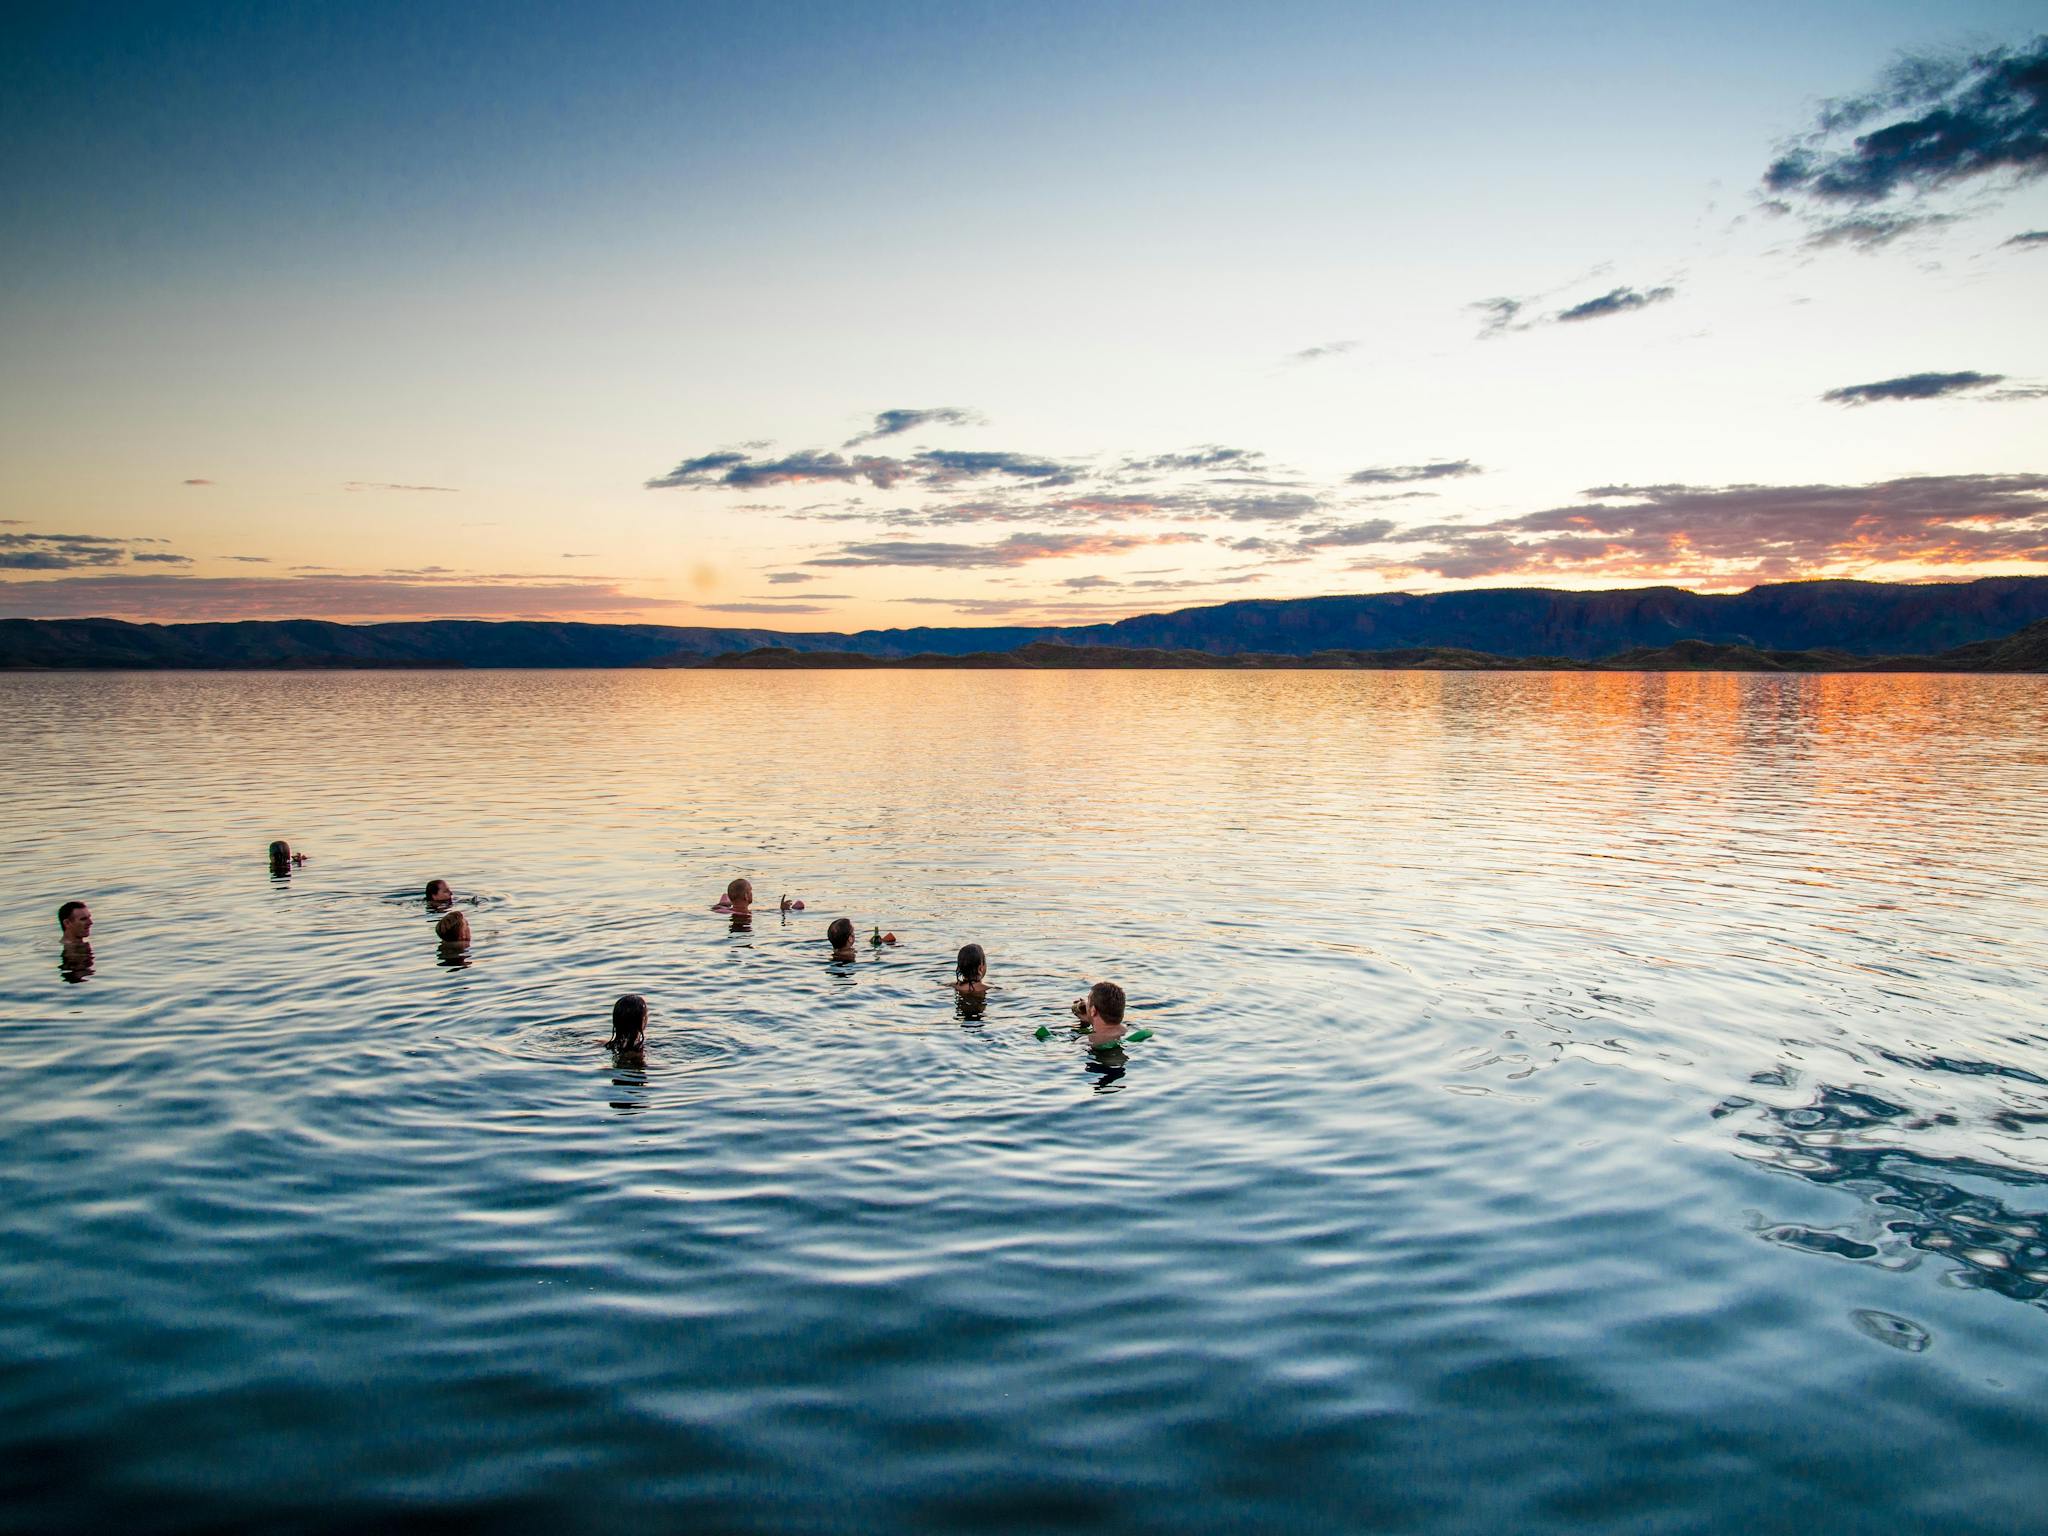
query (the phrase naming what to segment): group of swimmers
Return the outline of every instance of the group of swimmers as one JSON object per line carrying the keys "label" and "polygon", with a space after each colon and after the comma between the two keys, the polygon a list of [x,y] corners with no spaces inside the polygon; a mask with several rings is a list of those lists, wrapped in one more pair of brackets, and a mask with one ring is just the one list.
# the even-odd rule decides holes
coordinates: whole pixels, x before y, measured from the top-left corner
{"label": "group of swimmers", "polygon": [[[1126,993],[1114,982],[1101,981],[1069,1005],[1080,1029],[1084,1028],[1097,1051],[1112,1051],[1127,1039],[1144,1039],[1148,1032],[1125,1033]],[[94,916],[86,902],[74,899],[61,904],[57,913],[63,944],[62,968],[68,980],[80,980],[92,970],[91,934]],[[471,941],[470,925],[446,879],[435,878],[425,885],[423,899],[426,908],[438,914],[435,930],[444,953],[463,951]],[[610,1046],[622,1056],[637,1055],[644,1049],[649,1009],[641,994],[626,994],[613,1004]],[[965,1009],[979,1009],[989,993],[986,952],[979,943],[967,943],[958,950],[952,990]],[[733,879],[711,910],[731,915],[735,932],[751,926],[753,891],[748,879]],[[826,936],[834,962],[857,960],[856,929],[851,920],[841,915],[827,926]],[[271,875],[282,877],[306,863],[306,857],[281,840],[270,843],[268,853]],[[870,942],[877,949],[896,944],[896,936],[877,927]],[[805,910],[805,901],[783,895],[778,906],[783,914]]]}

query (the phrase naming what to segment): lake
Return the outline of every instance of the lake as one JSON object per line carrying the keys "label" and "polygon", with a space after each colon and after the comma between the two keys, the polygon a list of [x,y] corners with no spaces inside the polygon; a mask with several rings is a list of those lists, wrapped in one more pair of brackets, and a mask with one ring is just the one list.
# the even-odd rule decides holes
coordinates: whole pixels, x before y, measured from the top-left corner
{"label": "lake", "polygon": [[[524,1531],[1697,1532],[2041,1529],[2048,1459],[2048,677],[930,672],[5,675],[0,692],[0,1527],[347,1530],[415,1522]],[[1098,978],[1119,980],[1148,1039],[1102,1052],[1069,1030],[1068,1001]],[[613,997],[631,990],[653,1010],[644,1061],[615,1061],[604,1042]],[[442,951],[419,890],[449,878],[475,930],[467,952]],[[60,964],[55,906],[80,896],[95,913],[91,967]],[[978,1017],[948,989],[955,949],[985,945],[994,989]],[[751,876],[760,906],[748,932],[708,909],[731,875]],[[844,913],[863,937],[857,962],[831,962],[824,927]],[[274,879],[263,847],[281,836],[310,862]]]}

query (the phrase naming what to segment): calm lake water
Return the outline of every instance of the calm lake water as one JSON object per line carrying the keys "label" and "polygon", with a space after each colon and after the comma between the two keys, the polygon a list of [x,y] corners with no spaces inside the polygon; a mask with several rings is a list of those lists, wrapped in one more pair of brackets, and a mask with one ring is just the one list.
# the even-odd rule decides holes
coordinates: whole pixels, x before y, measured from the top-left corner
{"label": "calm lake water", "polygon": [[[892,672],[0,676],[0,1527],[353,1529],[438,1518],[508,1530],[1736,1532],[2041,1531],[2048,1513],[2048,678]],[[1068,1000],[1101,977],[1122,981],[1149,1039],[1105,1057],[1066,1030]],[[617,1065],[603,1043],[612,997],[631,989],[654,1009],[644,1066]],[[443,956],[417,891],[440,874],[471,904],[473,948]],[[987,946],[995,989],[982,1017],[962,1017],[945,983],[966,940]],[[91,975],[60,969],[54,907],[81,895],[97,916]],[[841,912],[902,942],[835,966],[822,933]],[[767,908],[746,933],[706,909],[731,874],[749,874]],[[273,836],[312,855],[286,880],[264,867]]]}

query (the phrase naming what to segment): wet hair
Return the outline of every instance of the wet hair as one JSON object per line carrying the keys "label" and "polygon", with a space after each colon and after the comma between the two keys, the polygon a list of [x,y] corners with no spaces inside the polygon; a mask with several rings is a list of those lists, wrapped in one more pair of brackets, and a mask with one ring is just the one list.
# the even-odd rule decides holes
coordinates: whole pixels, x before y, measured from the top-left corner
{"label": "wet hair", "polygon": [[1089,990],[1088,1000],[1098,1014],[1109,1024],[1120,1024],[1124,1018],[1126,1003],[1125,993],[1119,985],[1107,981],[1095,983]]}
{"label": "wet hair", "polygon": [[982,978],[986,971],[986,955],[982,945],[970,943],[961,947],[956,958],[956,973],[962,982],[973,982]]}
{"label": "wet hair", "polygon": [[851,920],[844,917],[836,918],[827,928],[827,940],[836,948],[844,948],[852,946],[855,930]]}
{"label": "wet hair", "polygon": [[274,864],[290,862],[291,852],[289,843],[281,839],[272,841],[268,848],[268,858]]}
{"label": "wet hair", "polygon": [[445,879],[436,878],[429,881],[425,887],[424,900],[431,901],[437,899],[437,895],[452,898],[452,891]]}
{"label": "wet hair", "polygon": [[469,936],[469,927],[466,915],[458,911],[453,911],[444,915],[437,921],[435,930],[439,938],[445,943],[466,942]]}
{"label": "wet hair", "polygon": [[626,994],[618,998],[612,1007],[613,1042],[623,1044],[636,1044],[644,1040],[648,1008],[643,996],[636,994]]}
{"label": "wet hair", "polygon": [[735,878],[727,885],[726,892],[728,900],[737,903],[743,900],[750,903],[753,894],[750,882],[743,878]]}
{"label": "wet hair", "polygon": [[72,914],[87,907],[85,902],[77,900],[63,902],[57,910],[57,917],[60,925],[67,924]]}

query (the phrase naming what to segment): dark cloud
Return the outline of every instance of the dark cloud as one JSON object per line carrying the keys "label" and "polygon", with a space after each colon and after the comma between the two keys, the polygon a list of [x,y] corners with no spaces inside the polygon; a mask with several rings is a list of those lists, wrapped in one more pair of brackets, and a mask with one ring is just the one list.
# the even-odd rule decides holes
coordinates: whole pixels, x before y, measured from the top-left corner
{"label": "dark cloud", "polygon": [[668,488],[686,485],[715,483],[725,471],[747,464],[747,453],[732,451],[720,451],[684,460],[664,476],[645,482],[647,488]]}
{"label": "dark cloud", "polygon": [[2003,382],[2005,376],[1966,371],[1950,373],[1926,372],[1870,383],[1842,387],[1827,391],[1820,398],[1826,402],[1853,406],[1882,401],[1901,401],[1935,399],[1985,389]]}
{"label": "dark cloud", "polygon": [[1196,515],[1238,522],[1292,521],[1320,510],[1321,502],[1317,497],[1303,493],[1284,493],[1261,496],[1206,497],[1196,504]]}
{"label": "dark cloud", "polygon": [[1356,340],[1339,340],[1313,346],[1288,354],[1282,362],[1292,365],[1306,363],[1343,355],[1354,351],[1359,344]]}
{"label": "dark cloud", "polygon": [[1008,452],[952,450],[934,450],[918,453],[913,462],[921,469],[926,484],[940,485],[992,475],[1008,476],[1053,485],[1070,484],[1077,476],[1067,465]]}
{"label": "dark cloud", "polygon": [[448,581],[341,575],[203,577],[166,573],[154,574],[73,576],[0,583],[0,617],[115,617],[157,621],[283,618],[369,619],[390,618],[537,618],[610,617],[674,607],[670,600],[627,594],[610,582],[511,582],[480,578]]}
{"label": "dark cloud", "polygon": [[131,557],[135,562],[142,563],[172,564],[183,565],[193,563],[190,556],[166,552],[137,552]]}
{"label": "dark cloud", "polygon": [[43,571],[69,570],[116,565],[128,557],[130,541],[102,536],[23,533],[0,533],[0,569]]}
{"label": "dark cloud", "polygon": [[1525,332],[1539,325],[1574,323],[1635,311],[1676,297],[1676,287],[1666,285],[1643,289],[1620,287],[1553,312],[1541,312],[1537,307],[1556,293],[1523,297],[1496,296],[1465,306],[1481,316],[1480,340],[1512,332]]}
{"label": "dark cloud", "polygon": [[2015,246],[2023,248],[2036,248],[2048,245],[2048,230],[2022,232],[2011,237],[2002,244],[2009,246]]}
{"label": "dark cloud", "polygon": [[796,571],[783,571],[769,574],[766,579],[770,584],[781,585],[808,583],[823,579],[814,574]]}
{"label": "dark cloud", "polygon": [[1121,584],[1105,576],[1091,574],[1082,576],[1066,578],[1060,583],[1063,587],[1074,590],[1089,590],[1104,587],[1113,587]]}
{"label": "dark cloud", "polygon": [[973,412],[962,408],[942,407],[921,409],[900,408],[881,411],[875,416],[873,426],[866,432],[850,439],[842,446],[849,449],[874,440],[902,434],[927,426],[972,426],[982,424],[982,418]]}
{"label": "dark cloud", "polygon": [[1630,312],[1674,298],[1677,290],[1669,285],[1643,290],[1618,288],[1560,311],[1553,318],[1556,323],[1572,323]]}
{"label": "dark cloud", "polygon": [[1933,193],[1971,179],[2001,174],[2020,182],[2048,173],[2048,34],[2018,48],[1999,48],[1959,60],[1927,55],[1902,57],[1876,89],[1859,97],[1826,103],[1809,134],[1783,151],[1764,173],[1764,188],[1781,198],[1797,197],[1816,204],[1874,205],[1901,193]]}
{"label": "dark cloud", "polygon": [[912,567],[962,569],[1016,566],[1047,559],[1117,554],[1143,547],[1194,541],[1197,535],[1172,533],[1145,535],[1105,533],[1073,534],[1040,532],[1015,534],[994,544],[969,544],[888,540],[848,544],[839,555],[816,558],[805,563],[819,567]]}
{"label": "dark cloud", "polygon": [[212,480],[205,478],[189,478],[182,481],[185,486],[200,487],[212,486],[216,483]]}
{"label": "dark cloud", "polygon": [[864,455],[848,459],[838,452],[806,450],[773,459],[752,460],[738,453],[720,452],[684,460],[667,474],[645,482],[648,489],[707,487],[754,488],[784,484],[865,482],[884,491],[908,480],[928,486],[944,486],[987,476],[1004,476],[1051,486],[1071,483],[1076,477],[1071,469],[1055,462],[1009,452],[948,450],[923,451],[907,459]]}
{"label": "dark cloud", "polygon": [[1388,519],[1372,519],[1350,524],[1326,524],[1302,530],[1302,535],[1295,543],[1300,550],[1365,546],[1386,543],[1398,526]]}
{"label": "dark cloud", "polygon": [[433,485],[374,482],[347,482],[341,487],[346,491],[426,492],[431,493],[459,493],[457,488]]}
{"label": "dark cloud", "polygon": [[1197,447],[1182,453],[1172,453],[1146,458],[1127,458],[1120,468],[1135,473],[1167,473],[1187,471],[1246,470],[1254,468],[1263,463],[1264,455],[1255,451],[1210,444]]}
{"label": "dark cloud", "polygon": [[849,460],[838,453],[807,450],[773,459],[752,460],[737,452],[718,452],[683,461],[666,475],[645,482],[648,489],[712,486],[755,488],[773,485],[828,482],[849,483],[864,481],[880,489],[888,489],[911,475],[902,459],[862,456]]}
{"label": "dark cloud", "polygon": [[268,557],[256,557],[237,555],[229,555],[222,557],[226,560],[239,563],[272,563]]}
{"label": "dark cloud", "polygon": [[1482,469],[1470,460],[1459,460],[1400,466],[1386,466],[1363,469],[1347,476],[1347,484],[1391,484],[1465,477],[1483,473]]}
{"label": "dark cloud", "polygon": [[2048,474],[1909,477],[1870,485],[1600,487],[1577,504],[1482,524],[1429,526],[1404,531],[1391,543],[1427,545],[1418,553],[1372,559],[1353,568],[1430,573],[1453,579],[1522,575],[1591,575],[1658,579],[1765,580],[1856,571],[1887,564],[1958,566],[2013,560],[2048,561]]}

